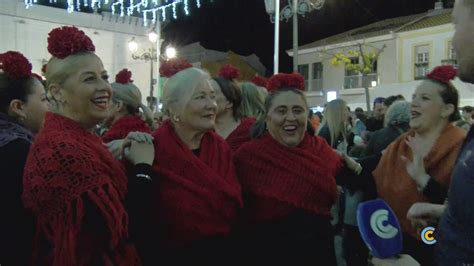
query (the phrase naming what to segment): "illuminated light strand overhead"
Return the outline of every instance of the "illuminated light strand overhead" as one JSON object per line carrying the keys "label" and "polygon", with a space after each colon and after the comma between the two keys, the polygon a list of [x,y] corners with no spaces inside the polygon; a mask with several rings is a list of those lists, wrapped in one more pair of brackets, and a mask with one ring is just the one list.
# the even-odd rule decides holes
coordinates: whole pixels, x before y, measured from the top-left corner
{"label": "illuminated light strand overhead", "polygon": [[[167,17],[167,9],[170,9],[173,19],[178,19],[178,14],[177,10],[179,5],[181,5],[185,16],[190,14],[189,0],[67,0],[67,4],[66,9],[69,14],[75,11],[75,10],[80,11],[81,6],[93,8],[102,8],[100,7],[111,3],[110,7],[113,14],[117,14],[122,17],[126,15],[131,16],[135,13],[142,13],[144,21],[144,25],[147,26],[149,15],[152,14],[152,22],[156,23],[157,20],[166,21]],[[24,0],[25,8],[28,9],[38,2],[38,0]],[[196,7],[201,8],[202,4],[201,0],[194,0]],[[49,0],[49,3],[57,3],[57,0]]]}

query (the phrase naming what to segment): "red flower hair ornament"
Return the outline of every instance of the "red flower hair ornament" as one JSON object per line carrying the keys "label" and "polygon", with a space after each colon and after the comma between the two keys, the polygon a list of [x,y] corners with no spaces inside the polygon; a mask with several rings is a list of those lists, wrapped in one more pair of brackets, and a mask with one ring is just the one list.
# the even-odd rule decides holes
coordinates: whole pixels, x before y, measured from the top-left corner
{"label": "red flower hair ornament", "polygon": [[250,81],[253,83],[258,86],[266,88],[268,84],[268,79],[265,78],[258,75],[257,75]]}
{"label": "red flower hair ornament", "polygon": [[115,77],[115,81],[116,83],[125,84],[131,83],[134,81],[130,78],[132,77],[132,72],[125,68],[126,69],[122,69]]}
{"label": "red flower hair ornament", "polygon": [[443,66],[438,66],[433,69],[428,75],[427,73],[427,78],[433,80],[446,84],[447,84],[457,76],[457,69],[453,67],[455,66],[449,65],[441,65]]}
{"label": "red flower hair ornament", "polygon": [[182,59],[176,58],[175,59],[171,59],[161,64],[159,71],[160,75],[169,78],[181,71],[188,68],[191,68],[192,66],[186,59]]}
{"label": "red flower hair ornament", "polygon": [[304,91],[305,86],[304,81],[305,83],[304,77],[300,74],[296,73],[288,74],[281,73],[273,76],[272,76],[268,82],[267,89],[270,92],[272,92],[282,88],[296,88],[296,89]]}
{"label": "red flower hair ornament", "polygon": [[0,70],[2,70],[9,79],[14,80],[25,78],[32,76],[32,65],[24,55],[18,52],[14,51],[9,51],[0,55]]}
{"label": "red flower hair ornament", "polygon": [[226,64],[228,65],[225,65],[220,69],[218,74],[219,76],[224,78],[230,80],[238,79],[240,77],[240,73],[239,69],[230,64]]}
{"label": "red flower hair ornament", "polygon": [[48,50],[53,56],[58,58],[63,59],[71,55],[83,52],[95,52],[95,47],[92,41],[84,32],[73,26],[63,26],[65,27],[56,28],[52,30],[49,34],[48,41]]}

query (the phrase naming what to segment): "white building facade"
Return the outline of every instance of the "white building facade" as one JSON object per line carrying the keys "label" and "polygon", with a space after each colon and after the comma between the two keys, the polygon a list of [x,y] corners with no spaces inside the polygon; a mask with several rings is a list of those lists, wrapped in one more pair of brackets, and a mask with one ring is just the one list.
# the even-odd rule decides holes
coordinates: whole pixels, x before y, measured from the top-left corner
{"label": "white building facade", "polygon": [[[298,52],[299,72],[305,76],[307,93],[310,106],[319,106],[325,104],[328,92],[337,92],[337,97],[346,100],[351,108],[360,107],[366,109],[365,85],[369,87],[369,93],[371,102],[377,97],[386,97],[401,94],[409,101],[416,87],[424,77],[426,73],[436,66],[444,64],[456,64],[456,56],[452,47],[452,40],[454,33],[450,9],[435,9],[422,14],[389,19],[358,28],[300,47]],[[383,49],[377,61],[375,71],[364,80],[360,74],[346,71],[343,65],[339,66],[332,66],[331,61],[335,54],[342,52],[346,54],[350,50],[357,50],[361,42],[364,50],[369,51],[376,49]],[[460,94],[460,106],[469,105],[474,105],[474,86],[456,80],[454,83]],[[356,62],[361,58],[352,58]],[[292,51],[287,52],[293,57]]]}

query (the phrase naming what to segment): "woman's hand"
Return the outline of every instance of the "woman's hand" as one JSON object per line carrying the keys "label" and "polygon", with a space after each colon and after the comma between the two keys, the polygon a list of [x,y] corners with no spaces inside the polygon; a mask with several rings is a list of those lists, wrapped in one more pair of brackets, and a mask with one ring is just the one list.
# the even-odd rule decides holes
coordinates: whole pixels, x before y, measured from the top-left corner
{"label": "woman's hand", "polygon": [[154,152],[153,137],[149,134],[141,132],[130,132],[127,136],[123,141],[122,150],[123,148],[123,153],[128,160],[135,165],[141,163],[145,163],[151,165],[154,159]]}
{"label": "woman's hand", "polygon": [[441,217],[447,205],[439,204],[435,204],[423,202],[414,203],[410,208],[407,213],[407,217],[411,222],[413,227],[420,230],[431,224],[437,223]]}
{"label": "woman's hand", "polygon": [[412,137],[408,137],[405,141],[410,148],[412,152],[413,157],[413,161],[410,161],[406,156],[401,156],[402,161],[405,162],[407,172],[410,176],[416,183],[419,191],[423,190],[429,181],[430,177],[426,172],[424,164],[424,159],[420,151],[420,144],[416,140],[416,139]]}
{"label": "woman's hand", "polygon": [[154,152],[154,145],[146,142],[141,142],[141,143],[134,140],[130,141],[130,146],[127,150],[126,148],[125,156],[133,165],[145,163],[144,164],[152,165],[154,158],[155,153]]}
{"label": "woman's hand", "polygon": [[346,154],[347,153],[342,153],[342,156],[348,169],[354,172],[355,174],[360,175],[360,174],[362,171],[362,166],[357,162]]}

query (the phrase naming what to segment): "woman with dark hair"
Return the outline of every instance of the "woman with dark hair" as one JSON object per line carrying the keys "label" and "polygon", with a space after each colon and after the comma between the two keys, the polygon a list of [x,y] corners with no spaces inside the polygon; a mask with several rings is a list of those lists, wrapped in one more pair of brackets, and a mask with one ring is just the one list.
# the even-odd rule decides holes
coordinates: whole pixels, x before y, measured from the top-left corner
{"label": "woman with dark hair", "polygon": [[270,79],[269,86],[270,93],[265,102],[265,113],[252,129],[253,140],[242,145],[234,157],[238,176],[241,182],[244,199],[244,207],[240,232],[242,242],[241,247],[245,250],[243,256],[246,264],[285,265],[336,265],[334,246],[334,237],[330,221],[330,210],[337,198],[336,176],[346,164],[351,171],[360,172],[361,166],[348,157],[342,158],[321,138],[314,136],[314,130],[308,122],[309,109],[302,88],[304,88],[304,78],[298,74],[278,74]]}
{"label": "woman with dark hair", "polygon": [[49,107],[47,101],[44,88],[41,82],[31,71],[32,67],[30,63],[21,53],[10,51],[0,55],[0,172],[3,176],[0,180],[0,208],[2,215],[0,222],[0,263],[7,265],[25,265],[30,264],[34,224],[33,218],[24,208],[21,200],[23,172],[27,156],[35,134],[43,124],[44,116]]}
{"label": "woman with dark hair", "polygon": [[131,168],[127,177],[120,163],[116,161],[98,136],[93,133],[95,126],[107,117],[112,93],[107,74],[100,58],[94,53],[95,47],[90,38],[77,28],[65,26],[51,30],[48,39],[48,50],[53,56],[48,63],[46,72],[48,97],[52,104],[52,112],[46,114],[44,127],[36,137],[28,156],[23,179],[23,200],[25,207],[34,213],[37,231],[34,242],[33,265],[139,265],[141,261],[129,235],[129,216],[125,206],[125,196],[132,197],[127,192],[136,183],[147,182],[151,177],[151,167],[154,151],[150,140],[130,141],[126,158],[135,166]]}
{"label": "woman with dark hair", "polygon": [[242,205],[241,192],[235,172],[231,151],[225,140],[214,132],[217,107],[216,102],[216,93],[210,84],[210,76],[205,72],[196,68],[188,68],[175,74],[165,84],[162,99],[164,112],[170,119],[165,121],[153,135],[156,153],[153,166],[158,175],[158,181],[153,184],[153,219],[154,225],[150,230],[150,240],[154,245],[155,250],[147,256],[146,261],[149,265],[219,265],[228,264],[228,260],[232,258],[229,254],[228,238],[236,220],[238,212]]}
{"label": "woman with dark hair", "polygon": [[[373,174],[378,195],[387,202],[394,211],[401,224],[403,234],[404,246],[403,252],[412,256],[422,265],[434,265],[433,256],[433,246],[426,245],[420,239],[420,234],[412,227],[410,222],[407,218],[407,213],[410,207],[417,202],[443,203],[446,198],[454,165],[465,136],[465,131],[452,125],[451,121],[456,121],[459,115],[458,110],[458,93],[451,81],[456,75],[456,70],[451,66],[441,66],[435,68],[416,89],[412,99],[411,108],[410,130],[395,141],[384,151],[379,163]],[[412,159],[422,167],[413,167]],[[417,155],[414,159],[413,154]]]}
{"label": "woman with dark hair", "polygon": [[241,89],[234,80],[238,78],[240,74],[238,69],[230,65],[226,65],[221,68],[218,77],[212,79],[211,84],[214,88],[216,94],[217,112],[215,129],[217,133],[226,140],[231,148],[234,152],[244,143],[250,140],[250,128],[256,121],[255,117],[243,117],[241,106],[242,100],[242,93]]}

